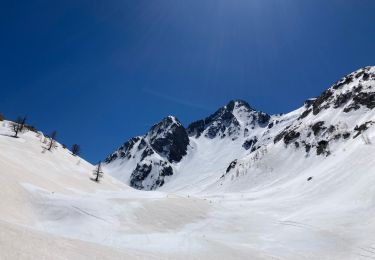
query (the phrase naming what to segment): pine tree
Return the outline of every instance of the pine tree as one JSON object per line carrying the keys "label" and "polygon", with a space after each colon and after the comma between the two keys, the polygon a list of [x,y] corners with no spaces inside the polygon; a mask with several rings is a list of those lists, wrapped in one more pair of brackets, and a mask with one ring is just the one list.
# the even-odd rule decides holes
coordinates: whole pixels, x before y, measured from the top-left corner
{"label": "pine tree", "polygon": [[99,179],[103,177],[103,172],[101,166],[101,162],[100,160],[97,166],[93,171],[94,178],[92,178],[93,181],[98,182],[101,180]]}
{"label": "pine tree", "polygon": [[75,156],[79,155],[80,153],[81,148],[80,147],[78,144],[73,144],[71,150],[72,154]]}

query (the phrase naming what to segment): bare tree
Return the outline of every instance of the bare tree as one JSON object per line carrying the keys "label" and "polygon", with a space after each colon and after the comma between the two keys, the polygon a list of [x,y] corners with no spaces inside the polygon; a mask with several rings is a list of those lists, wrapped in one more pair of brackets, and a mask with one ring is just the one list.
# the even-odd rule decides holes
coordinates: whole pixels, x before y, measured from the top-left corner
{"label": "bare tree", "polygon": [[53,131],[49,137],[49,144],[47,150],[50,151],[51,151],[51,149],[55,147],[57,134],[57,131]]}
{"label": "bare tree", "polygon": [[98,182],[101,180],[99,179],[103,177],[103,172],[101,166],[101,162],[100,160],[97,166],[93,171],[94,178],[92,178],[93,181]]}
{"label": "bare tree", "polygon": [[21,117],[20,115],[19,117],[17,117],[16,121],[11,123],[10,126],[11,129],[14,134],[14,136],[12,137],[18,138],[18,134],[22,132],[24,129],[26,123],[27,117],[25,116]]}
{"label": "bare tree", "polygon": [[71,150],[72,154],[75,156],[79,155],[80,153],[81,148],[80,147],[78,144],[73,144]]}

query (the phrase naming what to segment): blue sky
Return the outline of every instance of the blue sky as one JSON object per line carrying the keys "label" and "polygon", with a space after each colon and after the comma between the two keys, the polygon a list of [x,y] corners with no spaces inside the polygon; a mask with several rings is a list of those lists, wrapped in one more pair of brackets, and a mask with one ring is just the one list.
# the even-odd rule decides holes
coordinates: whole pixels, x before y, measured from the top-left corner
{"label": "blue sky", "polygon": [[206,116],[232,99],[244,99],[257,109],[270,113],[288,112],[302,105],[303,100],[317,95],[342,76],[361,67],[375,64],[375,0],[316,0],[312,1],[288,0],[122,0],[101,1],[87,0],[43,1],[0,1],[0,111],[11,119],[27,113],[30,123],[46,133],[58,129],[60,142],[69,145],[77,143],[82,146],[83,157],[92,162],[99,161],[130,137],[144,134],[151,125],[169,114],[177,116],[185,125],[192,121]]}

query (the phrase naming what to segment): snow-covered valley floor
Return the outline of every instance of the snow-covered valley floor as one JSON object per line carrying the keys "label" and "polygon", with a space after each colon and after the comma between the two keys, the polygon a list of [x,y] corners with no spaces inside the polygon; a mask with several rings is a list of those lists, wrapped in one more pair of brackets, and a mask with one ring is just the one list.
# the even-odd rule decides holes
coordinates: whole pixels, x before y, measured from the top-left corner
{"label": "snow-covered valley floor", "polygon": [[137,191],[106,175],[100,184],[90,180],[93,166],[59,146],[53,152],[45,151],[42,137],[33,132],[26,132],[16,139],[9,136],[7,122],[3,122],[0,131],[0,259],[375,259],[375,175],[369,169],[373,169],[371,154],[375,154],[374,145],[363,146],[347,165],[340,167],[352,167],[357,176],[346,174],[340,175],[338,171],[330,172],[307,183],[305,175],[277,182],[269,187],[239,192],[198,192],[190,194],[188,190],[179,192],[157,191]]}

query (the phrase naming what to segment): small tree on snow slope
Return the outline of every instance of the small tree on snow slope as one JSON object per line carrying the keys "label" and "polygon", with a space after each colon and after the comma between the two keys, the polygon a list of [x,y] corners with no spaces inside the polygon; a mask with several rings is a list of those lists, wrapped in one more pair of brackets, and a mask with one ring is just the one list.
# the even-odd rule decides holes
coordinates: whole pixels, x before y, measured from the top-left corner
{"label": "small tree on snow slope", "polygon": [[26,122],[27,117],[25,116],[21,117],[19,116],[16,120],[16,121],[11,123],[10,126],[11,129],[14,134],[13,137],[17,138],[19,133],[21,133],[24,129]]}
{"label": "small tree on snow slope", "polygon": [[53,131],[49,137],[49,144],[47,150],[49,151],[56,146],[56,143],[57,131]]}
{"label": "small tree on snow slope", "polygon": [[101,162],[99,161],[98,165],[96,167],[93,171],[94,178],[93,176],[92,180],[96,182],[97,182],[101,181],[100,180],[103,176],[103,172],[101,166]]}
{"label": "small tree on snow slope", "polygon": [[80,154],[80,150],[81,150],[80,146],[77,144],[73,144],[71,150],[73,156],[76,156]]}

